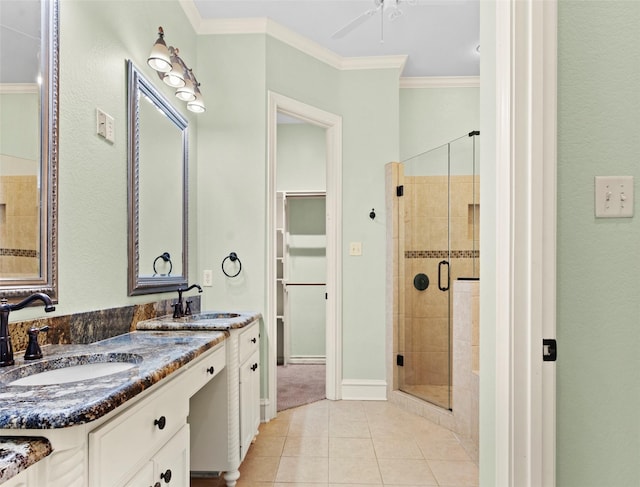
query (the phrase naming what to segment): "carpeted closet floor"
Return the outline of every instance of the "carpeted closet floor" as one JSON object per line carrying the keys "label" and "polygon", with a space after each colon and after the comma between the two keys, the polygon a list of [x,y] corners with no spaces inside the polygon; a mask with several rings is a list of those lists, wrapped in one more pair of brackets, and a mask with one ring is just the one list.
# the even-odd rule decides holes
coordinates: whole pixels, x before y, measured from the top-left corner
{"label": "carpeted closet floor", "polygon": [[295,364],[277,366],[277,412],[322,400],[326,398],[325,389],[325,365]]}

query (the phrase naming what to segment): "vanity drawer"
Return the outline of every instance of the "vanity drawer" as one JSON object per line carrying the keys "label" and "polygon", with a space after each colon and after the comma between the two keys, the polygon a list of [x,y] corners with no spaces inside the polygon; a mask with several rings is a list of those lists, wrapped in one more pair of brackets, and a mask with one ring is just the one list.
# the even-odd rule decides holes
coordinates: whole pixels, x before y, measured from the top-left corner
{"label": "vanity drawer", "polygon": [[203,387],[207,383],[221,372],[226,365],[226,344],[223,342],[217,346],[213,352],[211,352],[205,357],[189,368],[185,374],[185,378],[180,379],[183,387],[188,388],[185,392],[188,398],[190,397]]}
{"label": "vanity drawer", "polygon": [[185,424],[188,413],[188,399],[182,387],[177,387],[175,382],[163,386],[163,390],[155,393],[89,433],[89,484],[93,487],[110,487],[122,485],[133,473],[180,429]]}
{"label": "vanity drawer", "polygon": [[259,329],[258,322],[255,321],[240,332],[238,336],[239,344],[239,363],[242,364],[253,352],[259,349]]}

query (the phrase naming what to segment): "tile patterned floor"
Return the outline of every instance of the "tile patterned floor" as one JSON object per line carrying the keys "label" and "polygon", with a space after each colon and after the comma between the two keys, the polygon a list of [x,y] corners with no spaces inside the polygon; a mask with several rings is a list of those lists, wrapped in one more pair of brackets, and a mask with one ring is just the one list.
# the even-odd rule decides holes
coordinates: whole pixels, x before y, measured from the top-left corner
{"label": "tile patterned floor", "polygon": [[[276,419],[260,426],[260,433],[251,447],[240,469],[241,475],[236,487],[337,487],[375,485],[411,487],[415,486],[470,487],[478,486],[478,467],[469,457],[453,433],[425,419],[404,411],[391,403],[374,401],[324,401],[280,412]],[[221,487],[225,483],[217,479],[192,479],[190,487]]]}

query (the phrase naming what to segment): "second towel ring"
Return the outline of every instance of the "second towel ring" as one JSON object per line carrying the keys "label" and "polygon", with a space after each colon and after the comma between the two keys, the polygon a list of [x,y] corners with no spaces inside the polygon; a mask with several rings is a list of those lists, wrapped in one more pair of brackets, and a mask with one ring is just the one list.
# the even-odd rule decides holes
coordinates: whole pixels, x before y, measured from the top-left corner
{"label": "second towel ring", "polygon": [[154,272],[153,276],[156,276],[158,273],[156,269],[156,264],[160,259],[164,261],[164,262],[168,262],[170,267],[168,273],[165,275],[169,276],[171,274],[172,268],[172,263],[169,252],[164,252],[164,253],[157,257],[155,259],[153,263],[153,270]]}
{"label": "second towel ring", "polygon": [[[231,252],[230,254],[223,259],[221,266],[222,270],[225,275],[226,276],[232,278],[237,277],[240,273],[242,269],[242,265],[241,262],[239,258],[235,252]],[[232,262],[238,262],[238,266],[239,266],[237,271],[235,274],[231,275],[227,273],[224,267],[225,263],[228,259]]]}

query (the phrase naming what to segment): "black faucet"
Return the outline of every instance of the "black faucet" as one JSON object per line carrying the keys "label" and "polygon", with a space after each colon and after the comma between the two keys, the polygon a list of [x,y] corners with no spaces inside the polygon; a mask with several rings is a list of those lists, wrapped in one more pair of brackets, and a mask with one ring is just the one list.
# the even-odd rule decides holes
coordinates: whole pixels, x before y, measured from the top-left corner
{"label": "black faucet", "polygon": [[34,293],[18,303],[10,305],[4,297],[0,302],[0,367],[5,366],[9,366],[14,364],[13,351],[8,327],[9,315],[11,311],[20,310],[34,301],[38,300],[43,302],[45,312],[53,312],[55,308],[49,296],[43,293]]}
{"label": "black faucet", "polygon": [[173,318],[180,318],[191,314],[190,305],[191,301],[186,301],[186,306],[183,306],[183,301],[182,294],[194,288],[197,288],[199,293],[203,292],[202,288],[198,284],[194,284],[186,288],[178,287],[176,291],[178,292],[178,301],[173,305],[174,309]]}

